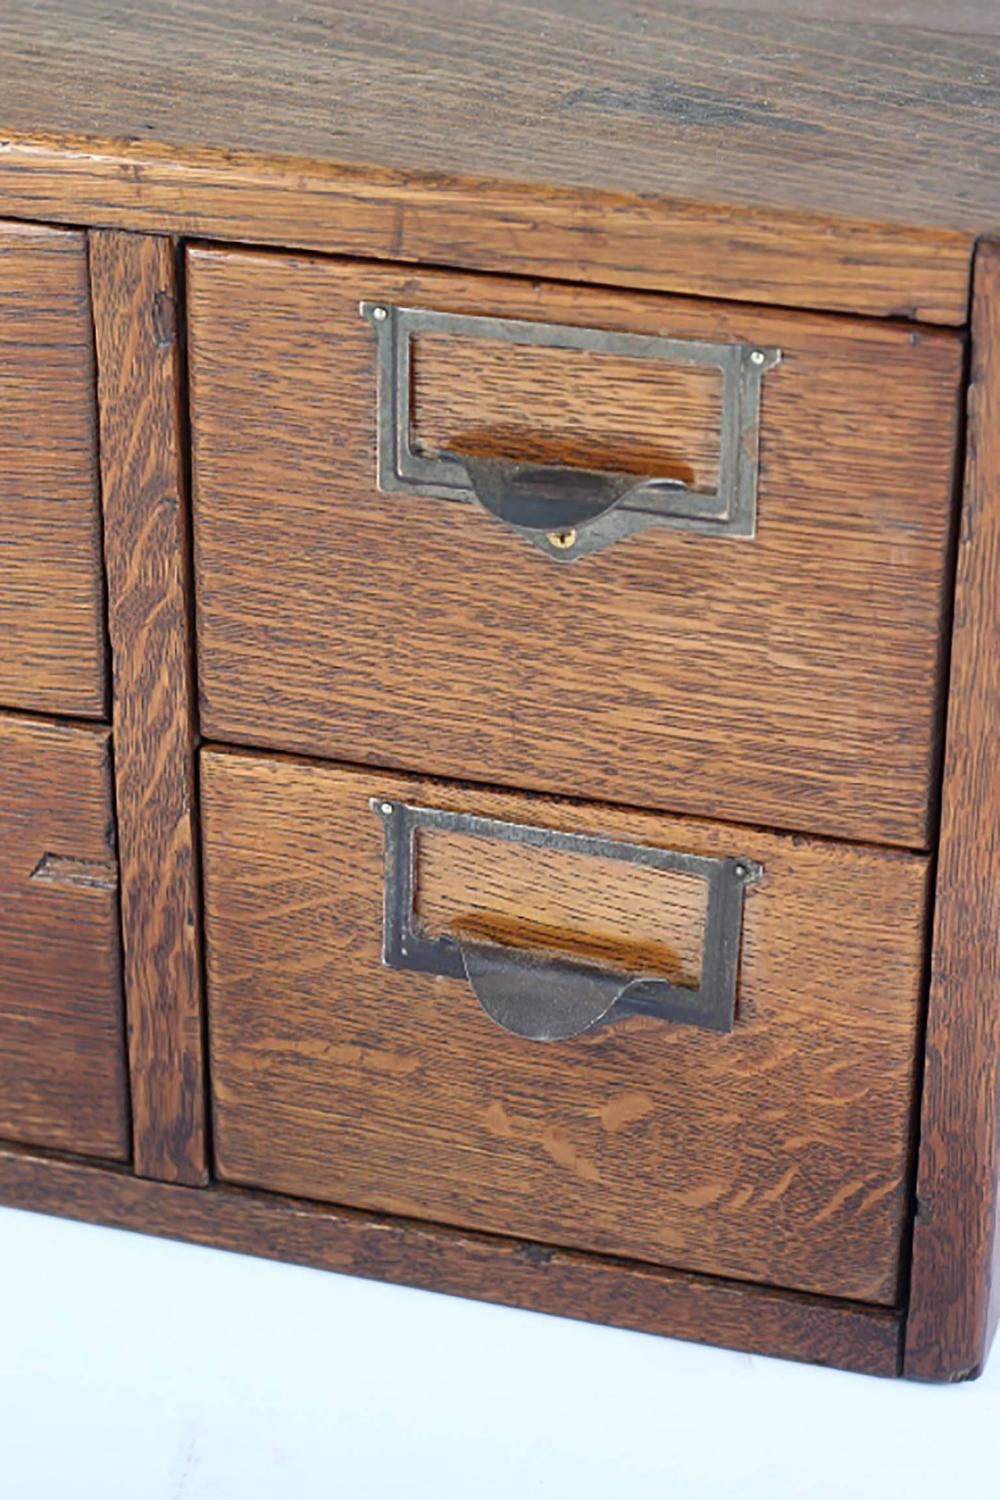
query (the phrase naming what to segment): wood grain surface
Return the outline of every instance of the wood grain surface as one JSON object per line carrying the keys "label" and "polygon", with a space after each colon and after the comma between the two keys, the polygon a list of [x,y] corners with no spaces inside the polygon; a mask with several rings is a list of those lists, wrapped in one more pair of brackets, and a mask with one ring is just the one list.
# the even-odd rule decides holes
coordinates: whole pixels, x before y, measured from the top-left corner
{"label": "wood grain surface", "polygon": [[85,236],[78,233],[9,222],[0,224],[0,705],[84,717],[103,718],[105,706],[104,639],[92,343]]}
{"label": "wood grain surface", "polygon": [[[210,738],[924,848],[937,754],[944,596],[949,560],[962,343],[951,333],[498,279],[200,248],[189,254],[196,562],[202,726]],[[375,357],[372,330],[356,311],[361,297],[432,308],[782,348],[782,363],[764,376],[758,537],[746,542],[655,529],[567,567],[556,564],[470,504],[378,493],[375,482]],[[614,465],[633,431],[642,450],[658,422],[661,452],[678,468],[702,462],[704,437],[689,441],[693,408],[681,402],[672,454],[674,407],[655,382],[629,386],[618,440],[597,432],[585,456]],[[440,441],[466,441],[478,387],[474,363],[461,370],[458,352],[429,424]],[[544,442],[569,454],[578,441],[573,384],[561,380],[541,401]],[[531,424],[526,402],[508,402],[518,433]],[[443,402],[460,385],[451,428]]]}
{"label": "wood grain surface", "polygon": [[169,240],[98,231],[91,236],[90,251],[98,359],[104,515],[114,687],[113,709],[135,1162],[137,1172],[171,1181],[202,1182],[207,1172],[199,935],[199,897],[195,847],[194,732],[181,384],[175,251]]}
{"label": "wood grain surface", "polygon": [[333,8],[319,0],[176,0],[167,8],[134,0],[6,0],[0,22],[0,203],[10,213],[692,293],[964,322],[971,252],[976,236],[1000,228],[1000,35],[988,0],[861,9],[845,0],[768,7],[653,0],[543,0],[499,7],[488,0],[347,0]]}
{"label": "wood grain surface", "polygon": [[415,335],[411,355],[411,444],[415,452],[434,457],[442,451],[678,479],[693,488],[714,490],[719,482],[722,410],[722,381],[720,371],[569,350],[506,344],[493,340]]}
{"label": "wood grain surface", "polygon": [[[927,861],[917,856],[774,835],[234,752],[202,753],[210,1044],[216,1169],[222,1179],[292,1194],[873,1303],[894,1304],[905,1216],[920,994]],[[372,796],[761,863],[766,875],[747,892],[736,1028],[725,1035],[636,1019],[565,1043],[537,1044],[510,1036],[487,1018],[465,983],[382,967],[383,831],[367,800]],[[686,928],[664,903],[663,941]],[[541,906],[555,901],[545,865],[538,872]],[[530,926],[538,909],[526,881],[522,917]],[[517,914],[500,909],[513,942]],[[473,890],[464,909],[486,904]]]}
{"label": "wood grain surface", "polygon": [[129,1136],[109,735],[106,731],[29,718],[0,716],[0,1137],[114,1160],[128,1160]]}
{"label": "wood grain surface", "polygon": [[983,245],[978,256],[973,313],[973,361],[969,397],[968,463],[958,554],[954,629],[921,1130],[910,1305],[906,1339],[907,1373],[924,1379],[967,1378],[981,1371],[1000,1312],[1000,1242],[996,1222],[1000,1203],[1000,685],[1000,244]]}
{"label": "wood grain surface", "polygon": [[898,1373],[899,1314],[890,1311],[573,1253],[551,1247],[214,1185],[200,1190],[131,1177],[122,1172],[0,1148],[0,1201],[9,1205],[380,1280],[583,1320],[886,1376]]}
{"label": "wood grain surface", "polygon": [[698,988],[701,977],[708,888],[705,880],[605,858],[534,848],[461,834],[421,830],[416,835],[414,909],[417,922],[427,934],[518,946],[522,949],[573,957],[624,973],[661,977],[690,988]]}

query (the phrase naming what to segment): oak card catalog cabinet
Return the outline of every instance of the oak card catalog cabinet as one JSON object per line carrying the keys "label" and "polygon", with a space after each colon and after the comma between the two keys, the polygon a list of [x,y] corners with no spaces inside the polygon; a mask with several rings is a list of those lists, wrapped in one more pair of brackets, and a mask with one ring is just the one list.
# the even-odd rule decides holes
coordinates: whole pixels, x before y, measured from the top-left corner
{"label": "oak card catalog cabinet", "polygon": [[857,6],[715,7],[562,0],[526,5],[194,3],[12,0],[0,26],[0,1202],[573,1316],[879,1374],[956,1381],[982,1369],[1000,1304],[996,1280],[1000,1053],[1000,23],[986,2],[902,5],[894,23],[859,20]]}

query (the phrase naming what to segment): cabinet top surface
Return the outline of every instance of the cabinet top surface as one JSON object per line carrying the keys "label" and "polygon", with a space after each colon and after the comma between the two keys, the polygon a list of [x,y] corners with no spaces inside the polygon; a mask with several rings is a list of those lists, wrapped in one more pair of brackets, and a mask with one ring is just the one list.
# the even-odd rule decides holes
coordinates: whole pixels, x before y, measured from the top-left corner
{"label": "cabinet top surface", "polygon": [[166,0],[153,8],[141,0],[6,0],[0,11],[0,149],[27,140],[130,144],[138,151],[179,157],[208,152],[297,159],[328,167],[369,167],[431,179],[530,184],[594,195],[723,204],[881,224],[976,234],[1000,229],[1000,11],[993,0],[888,0],[876,11],[862,0],[754,0],[720,5],[658,0],[369,0]]}

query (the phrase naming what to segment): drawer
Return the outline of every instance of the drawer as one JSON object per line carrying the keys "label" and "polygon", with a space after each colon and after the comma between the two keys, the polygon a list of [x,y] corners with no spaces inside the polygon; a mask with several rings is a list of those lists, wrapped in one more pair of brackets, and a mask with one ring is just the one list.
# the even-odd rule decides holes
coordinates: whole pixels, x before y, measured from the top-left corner
{"label": "drawer", "polygon": [[[189,253],[189,297],[200,690],[208,738],[544,791],[924,849],[936,748],[962,344],[959,335],[896,325],[497,278],[204,248]],[[439,484],[464,469],[478,463],[482,495],[502,462],[571,471],[592,499],[595,473],[661,480],[658,504],[691,508],[696,531],[661,522],[568,562]],[[378,457],[378,335],[372,308],[429,310],[437,315],[407,338],[406,382],[391,359],[383,362],[382,452]],[[739,407],[721,370],[737,344]],[[413,474],[389,490],[400,454],[404,444]],[[711,521],[722,496],[735,496],[729,522]],[[454,318],[493,319],[462,333]]]}
{"label": "drawer", "polygon": [[927,874],[922,856],[314,763],[216,749],[202,753],[209,1034],[217,1175],[231,1183],[878,1304],[896,1301],[907,1201]]}
{"label": "drawer", "polygon": [[110,783],[110,743],[107,731],[0,716],[0,1138],[92,1156],[125,1161],[129,1153],[123,1013],[120,980],[117,878]]}
{"label": "drawer", "polygon": [[105,704],[102,580],[95,428],[93,349],[85,234],[0,221],[0,636],[0,704],[37,711],[102,718]]}

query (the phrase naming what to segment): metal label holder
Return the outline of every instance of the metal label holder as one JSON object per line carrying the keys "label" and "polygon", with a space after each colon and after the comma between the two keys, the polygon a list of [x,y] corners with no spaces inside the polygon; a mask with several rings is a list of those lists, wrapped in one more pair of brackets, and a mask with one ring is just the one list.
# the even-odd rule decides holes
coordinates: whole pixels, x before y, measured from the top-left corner
{"label": "metal label holder", "polygon": [[[426,808],[375,798],[369,804],[383,821],[386,847],[383,961],[389,967],[468,981],[488,1015],[505,1029],[533,1040],[562,1040],[630,1016],[642,1016],[728,1033],[734,1025],[744,890],[764,872],[749,859],[703,857],[664,849]],[[422,830],[436,830],[629,863],[702,879],[708,888],[700,983],[697,990],[647,975],[618,973],[609,969],[498,945],[461,942],[447,935],[429,936],[416,925],[414,909],[417,834]]]}
{"label": "metal label holder", "polygon": [[[380,491],[477,502],[557,561],[572,561],[654,524],[711,536],[753,538],[756,528],[761,377],[781,360],[780,350],[738,343],[713,343],[484,316],[473,316],[363,301],[358,309],[376,331],[378,366],[377,425],[377,474]],[[677,366],[717,368],[722,382],[719,484],[714,492],[692,490],[678,480],[472,459],[456,453],[420,454],[411,445],[411,344],[422,333],[654,360]]]}

